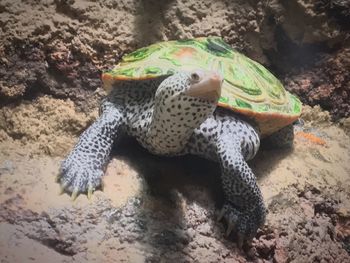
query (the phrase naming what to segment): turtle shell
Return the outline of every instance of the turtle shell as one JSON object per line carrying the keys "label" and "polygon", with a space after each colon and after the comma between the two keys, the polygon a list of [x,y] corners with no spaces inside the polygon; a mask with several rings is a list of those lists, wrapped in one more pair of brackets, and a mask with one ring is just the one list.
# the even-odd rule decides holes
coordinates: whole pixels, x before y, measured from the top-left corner
{"label": "turtle shell", "polygon": [[102,78],[105,89],[108,90],[112,87],[114,82],[125,80],[138,80],[154,78],[166,75],[171,75],[178,71],[185,70],[201,69],[214,70],[221,73],[224,78],[221,95],[217,105],[254,119],[259,126],[263,136],[268,135],[293,122],[301,115],[301,103],[299,99],[285,90],[281,82],[268,70],[263,66],[240,53],[232,48],[219,37],[203,37],[194,39],[173,41],[160,42],[146,47],[141,48],[123,57],[121,62],[111,70],[103,73]]}

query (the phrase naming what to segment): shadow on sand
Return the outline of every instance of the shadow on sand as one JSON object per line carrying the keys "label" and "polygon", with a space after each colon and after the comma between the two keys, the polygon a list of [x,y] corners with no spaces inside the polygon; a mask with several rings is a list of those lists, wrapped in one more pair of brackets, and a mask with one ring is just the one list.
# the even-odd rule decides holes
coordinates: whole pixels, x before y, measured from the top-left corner
{"label": "shadow on sand", "polygon": [[[222,224],[215,221],[215,210],[221,207],[224,197],[221,186],[220,175],[220,169],[218,164],[195,156],[167,157],[156,156],[149,153],[144,149],[133,139],[128,138],[118,143],[118,147],[115,147],[113,154],[126,162],[142,176],[143,181],[141,213],[137,214],[146,222],[147,228],[143,242],[148,246],[152,246],[153,251],[157,251],[158,255],[168,255],[173,252],[177,255],[176,260],[182,260],[178,258],[179,251],[182,252],[191,240],[186,237],[186,230],[190,228],[197,228],[190,222],[186,221],[185,216],[185,209],[183,205],[184,199],[187,205],[194,203],[208,211],[207,215],[212,218],[208,222],[214,230],[211,236],[222,242],[227,246],[230,242],[224,239],[224,229]],[[281,160],[290,154],[293,150],[271,150],[261,149],[255,159],[249,163],[250,166],[257,175],[258,179],[268,175],[264,171],[271,170]],[[181,253],[182,256],[187,253]]]}

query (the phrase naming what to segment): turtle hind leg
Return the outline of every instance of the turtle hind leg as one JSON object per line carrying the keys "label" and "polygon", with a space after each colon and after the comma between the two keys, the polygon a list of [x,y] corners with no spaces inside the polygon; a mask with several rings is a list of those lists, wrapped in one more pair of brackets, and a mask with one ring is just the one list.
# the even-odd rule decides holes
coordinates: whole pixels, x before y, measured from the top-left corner
{"label": "turtle hind leg", "polygon": [[277,148],[281,148],[285,149],[292,148],[293,144],[294,136],[294,128],[293,124],[291,124],[266,137],[261,140],[261,144],[263,148],[270,149]]}

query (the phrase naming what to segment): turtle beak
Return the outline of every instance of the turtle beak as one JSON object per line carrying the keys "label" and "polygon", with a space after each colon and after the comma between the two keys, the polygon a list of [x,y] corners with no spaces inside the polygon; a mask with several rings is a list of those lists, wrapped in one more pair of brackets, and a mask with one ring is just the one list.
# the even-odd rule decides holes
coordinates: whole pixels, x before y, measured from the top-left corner
{"label": "turtle beak", "polygon": [[191,86],[185,91],[185,95],[211,101],[218,101],[221,95],[221,89],[223,81],[223,77],[219,74],[215,72],[208,72],[202,75],[204,76],[198,82],[191,84]]}

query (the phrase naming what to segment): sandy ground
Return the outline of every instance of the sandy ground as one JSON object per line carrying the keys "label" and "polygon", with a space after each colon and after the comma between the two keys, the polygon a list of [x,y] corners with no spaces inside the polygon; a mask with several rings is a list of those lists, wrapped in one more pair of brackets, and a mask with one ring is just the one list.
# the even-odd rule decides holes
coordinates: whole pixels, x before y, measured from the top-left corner
{"label": "sandy ground", "polygon": [[[0,262],[265,262],[350,262],[350,74],[350,6],[348,1],[274,0],[265,1],[213,0],[196,1],[178,0],[102,0],[0,0]],[[67,194],[59,195],[59,185],[55,182],[60,162],[73,146],[79,135],[97,117],[97,105],[105,94],[101,87],[100,75],[102,70],[115,65],[124,54],[147,44],[162,40],[191,38],[211,35],[220,36],[233,47],[268,67],[278,76],[289,90],[298,95],[306,105],[322,105],[311,108],[305,105],[303,116],[305,123],[303,127],[297,127],[294,148],[290,150],[262,149],[250,164],[258,178],[269,212],[266,224],[251,245],[238,250],[233,239],[224,237],[225,226],[214,217],[223,200],[217,165],[194,157],[164,158],[149,155],[132,140],[124,140],[115,147],[104,180],[104,189],[95,193],[91,202],[83,194],[73,203]]]}
{"label": "sandy ground", "polygon": [[[104,178],[104,190],[95,192],[91,202],[82,194],[73,202],[67,194],[59,195],[59,185],[55,182],[60,162],[77,139],[76,135],[87,125],[94,114],[88,116],[77,111],[73,103],[46,97],[42,97],[34,102],[11,108],[12,115],[5,121],[11,129],[3,133],[0,145],[0,250],[3,262],[72,262],[102,262],[175,262],[264,262],[350,262],[350,140],[346,133],[349,129],[349,119],[344,119],[341,124],[331,123],[329,114],[317,108],[306,107],[303,117],[305,123],[302,128],[297,127],[294,148],[290,150],[262,149],[251,165],[258,178],[269,212],[266,224],[251,245],[240,252],[232,240],[224,238],[224,226],[215,220],[215,212],[220,206],[222,199],[219,178],[219,169],[216,164],[207,162],[195,157],[163,158],[150,155],[142,149],[132,140],[126,140],[116,147]],[[14,140],[4,135],[15,132],[21,136]],[[60,130],[57,126],[65,127],[68,120],[73,128]],[[10,108],[4,107],[1,111],[1,116],[6,116]],[[301,130],[314,136],[306,136]]]}

